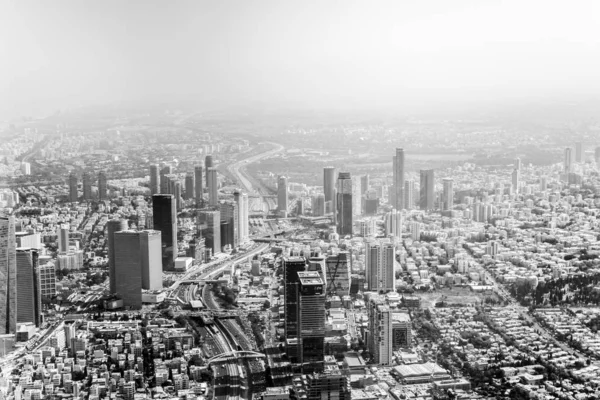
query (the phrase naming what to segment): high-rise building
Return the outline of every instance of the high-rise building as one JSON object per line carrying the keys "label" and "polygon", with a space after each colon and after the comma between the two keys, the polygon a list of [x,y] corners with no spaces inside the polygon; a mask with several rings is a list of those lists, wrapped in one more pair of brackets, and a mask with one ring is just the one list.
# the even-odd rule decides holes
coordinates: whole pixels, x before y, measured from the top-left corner
{"label": "high-rise building", "polygon": [[361,195],[363,195],[369,190],[370,186],[370,178],[368,174],[361,176]]}
{"label": "high-rise building", "polygon": [[298,313],[299,347],[298,351],[299,355],[299,362],[302,366],[303,372],[311,372],[315,370],[322,370],[322,365],[324,357],[325,323],[325,296],[324,283],[317,271],[309,271],[307,272],[298,272],[298,297],[297,301]]}
{"label": "high-rise building", "polygon": [[200,204],[202,199],[203,189],[204,185],[203,184],[204,174],[202,165],[198,165],[194,167],[195,177],[195,194],[196,204]]}
{"label": "high-rise building", "polygon": [[[221,221],[227,222],[231,231],[231,243],[226,243],[231,245],[234,248],[238,248],[240,241],[239,214],[238,203],[234,201],[224,201],[219,204],[220,215]],[[224,244],[222,240],[222,246]],[[223,233],[223,230],[220,231]]]}
{"label": "high-rise building", "polygon": [[0,217],[0,334],[16,333],[17,311],[17,270],[16,253],[15,222],[14,217],[10,216],[6,217]]}
{"label": "high-rise building", "polygon": [[33,323],[38,327],[41,322],[41,298],[38,274],[38,251],[33,249],[24,248],[20,248],[16,250],[17,277],[16,281],[17,287],[17,323]]}
{"label": "high-rise building", "polygon": [[65,254],[69,251],[70,235],[70,226],[67,224],[62,224],[57,227],[58,249],[59,254]]}
{"label": "high-rise building", "polygon": [[177,239],[177,216],[175,200],[173,195],[163,194],[153,195],[153,229],[161,231],[162,253],[162,266],[163,270],[173,270],[174,266],[174,261],[178,254]]}
{"label": "high-rise building", "polygon": [[249,240],[249,215],[248,198],[247,194],[239,191],[234,191],[234,199],[237,204],[238,216],[238,227],[239,243],[242,244]]}
{"label": "high-rise building", "polygon": [[160,190],[158,194],[170,194],[169,181],[166,177],[167,175],[171,175],[172,173],[172,166],[168,165],[165,165],[160,171]]}
{"label": "high-rise building", "polygon": [[129,308],[138,309],[142,307],[142,249],[140,243],[140,235],[135,231],[121,231],[115,233],[115,247],[114,251],[115,257],[115,270],[116,293],[123,301],[123,306]]}
{"label": "high-rise building", "polygon": [[393,176],[395,191],[395,202],[394,206],[397,210],[401,210],[405,208],[404,202],[405,174],[405,159],[404,152],[403,148],[396,148],[396,154],[393,158]]}
{"label": "high-rise building", "polygon": [[547,189],[547,178],[545,177],[541,177],[540,180],[540,190],[542,191],[546,191]]}
{"label": "high-rise building", "polygon": [[116,284],[115,261],[115,233],[117,232],[124,231],[128,229],[128,225],[127,220],[123,219],[115,219],[109,220],[106,224],[108,251],[109,279],[109,285],[110,293],[112,294],[116,293]]}
{"label": "high-rise building", "polygon": [[173,185],[173,189],[172,192],[175,200],[176,210],[179,211],[183,208],[182,200],[182,186],[180,181],[175,181]]}
{"label": "high-rise building", "polygon": [[348,382],[349,377],[340,371],[339,367],[328,368],[322,373],[315,373],[307,375],[307,387],[306,400],[322,400],[326,399],[345,400],[351,400],[352,396],[351,388]]}
{"label": "high-rise building", "polygon": [[193,171],[192,173],[188,173],[185,178],[185,187],[184,198],[187,200],[193,199],[195,195],[195,177]]}
{"label": "high-rise building", "polygon": [[420,170],[420,198],[419,205],[420,209],[425,210],[432,210],[434,207],[435,194],[434,185],[434,169],[428,170]]}
{"label": "high-rise building", "polygon": [[38,270],[40,289],[40,293],[42,297],[50,298],[56,295],[56,280],[55,265],[49,261],[48,263],[39,266]]}
{"label": "high-rise building", "polygon": [[353,216],[359,217],[362,213],[362,198],[361,189],[362,181],[360,176],[354,176],[351,178],[352,184],[352,206]]}
{"label": "high-rise building", "polygon": [[78,200],[78,180],[77,176],[73,173],[72,172],[69,176],[69,197],[68,195],[69,202],[77,202]]}
{"label": "high-rise building", "polygon": [[397,210],[393,209],[391,212],[387,213],[385,217],[386,227],[386,236],[402,237],[402,233],[403,219],[402,213]]}
{"label": "high-rise building", "polygon": [[21,162],[20,169],[23,175],[31,175],[31,164],[27,162]]}
{"label": "high-rise building", "polygon": [[572,150],[571,148],[567,148],[565,149],[564,162],[564,173],[567,174],[571,172],[572,172],[572,161],[573,163],[572,156]]}
{"label": "high-rise building", "polygon": [[519,158],[515,158],[514,162],[513,166],[514,164],[514,169],[520,170],[521,168],[521,159]]}
{"label": "high-rise building", "polygon": [[209,180],[209,168],[213,168],[214,167],[213,162],[213,157],[212,155],[208,155],[205,157],[206,183],[207,188],[210,187]]}
{"label": "high-rise building", "polygon": [[420,240],[421,230],[421,223],[417,221],[412,221],[410,224],[410,229],[411,237],[414,241],[418,241]]}
{"label": "high-rise building", "polygon": [[388,306],[384,304],[383,300],[377,296],[373,296],[370,300],[368,309],[369,319],[369,325],[368,348],[373,357],[375,363],[384,366],[392,364],[393,358],[393,346],[392,342],[393,324],[392,312]]}
{"label": "high-rise building", "polygon": [[394,351],[400,350],[402,348],[410,348],[412,344],[412,332],[411,328],[412,326],[410,316],[409,314],[401,311],[394,311],[392,314],[392,346]]}
{"label": "high-rise building", "polygon": [[514,169],[512,173],[512,189],[513,193],[517,194],[519,193],[520,177],[520,172],[518,169]]}
{"label": "high-rise building", "polygon": [[154,164],[150,165],[150,191],[151,195],[159,194],[160,192],[161,187],[161,183],[159,167],[157,164]]}
{"label": "high-rise building", "polygon": [[217,210],[198,210],[198,220],[202,235],[205,239],[205,247],[212,250],[212,254],[216,254],[221,253],[222,249],[221,241],[220,222],[220,212]]}
{"label": "high-rise building", "polygon": [[86,201],[92,200],[92,183],[93,185],[91,173],[87,172],[86,171],[83,175],[83,199]]}
{"label": "high-rise building", "polygon": [[340,172],[338,176],[336,195],[337,195],[336,208],[336,212],[337,214],[336,219],[337,233],[341,236],[352,235],[353,227],[353,213],[352,208],[353,204],[352,199],[352,181],[350,173],[346,172]]}
{"label": "high-rise building", "polygon": [[159,290],[163,288],[162,283],[161,240],[161,232],[156,230],[144,230],[135,232],[139,234],[141,251],[142,279],[142,288],[148,290]]}
{"label": "high-rise building", "polygon": [[284,290],[285,334],[287,340],[299,337],[298,308],[297,304],[298,300],[298,291],[299,277],[298,273],[306,271],[306,260],[302,257],[285,257],[282,262],[284,283]]}
{"label": "high-rise building", "polygon": [[330,202],[332,208],[330,212],[332,212],[335,219],[336,215],[335,208],[337,199],[335,195],[336,189],[335,171],[335,167],[329,166],[324,168],[324,178],[323,182],[325,203]]}
{"label": "high-rise building", "polygon": [[278,180],[277,195],[277,210],[281,213],[287,213],[289,205],[288,182],[287,177],[283,176],[279,176]]}
{"label": "high-rise building", "polygon": [[375,291],[379,293],[386,293],[391,291],[395,291],[395,273],[394,269],[395,253],[394,243],[378,241],[366,242],[365,258],[367,285],[369,291]]}
{"label": "high-rise building", "polygon": [[600,146],[599,146],[595,148],[595,161],[597,165],[600,165]]}
{"label": "high-rise building", "polygon": [[415,184],[414,180],[407,180],[405,181],[405,185],[404,194],[405,198],[404,200],[405,208],[410,210],[414,208],[414,198]]}
{"label": "high-rise building", "polygon": [[312,215],[316,217],[317,216],[324,216],[325,214],[325,199],[324,194],[317,194],[311,198],[311,203]]}
{"label": "high-rise building", "polygon": [[575,147],[575,162],[580,163],[584,161],[584,152],[583,143],[581,142],[576,142]]}
{"label": "high-rise building", "polygon": [[98,196],[99,200],[103,200],[107,199],[107,179],[106,174],[104,171],[100,171],[98,175]]}
{"label": "high-rise building", "polygon": [[346,251],[342,251],[337,254],[328,256],[326,260],[326,276],[327,294],[330,296],[337,296],[341,298],[349,295],[350,287],[350,254]]}
{"label": "high-rise building", "polygon": [[445,211],[452,210],[454,206],[454,200],[453,179],[451,178],[443,178],[443,188],[442,209]]}
{"label": "high-rise building", "polygon": [[218,183],[217,172],[216,168],[211,167],[207,167],[207,172],[206,170],[207,178],[207,183],[209,198],[209,206],[218,206]]}

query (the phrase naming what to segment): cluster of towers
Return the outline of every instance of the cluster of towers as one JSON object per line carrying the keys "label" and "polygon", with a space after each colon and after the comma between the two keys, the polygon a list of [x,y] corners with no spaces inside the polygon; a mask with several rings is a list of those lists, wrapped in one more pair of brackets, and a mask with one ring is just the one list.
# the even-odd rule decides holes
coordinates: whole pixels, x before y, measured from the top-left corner
{"label": "cluster of towers", "polygon": [[[95,196],[93,192],[93,187],[96,183],[93,175],[89,172],[85,172],[82,177],[83,201],[89,201],[95,198],[99,200],[104,200],[108,198],[108,192],[106,172],[100,171],[97,176],[97,195]],[[79,179],[77,175],[73,173],[69,174],[68,183],[69,188],[68,199],[69,202],[78,202],[80,197],[78,189]]]}

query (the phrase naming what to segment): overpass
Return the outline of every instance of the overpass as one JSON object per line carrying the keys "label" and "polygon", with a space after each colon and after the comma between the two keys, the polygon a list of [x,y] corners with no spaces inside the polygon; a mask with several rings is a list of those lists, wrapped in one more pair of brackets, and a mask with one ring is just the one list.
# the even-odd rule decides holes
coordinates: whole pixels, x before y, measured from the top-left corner
{"label": "overpass", "polygon": [[265,358],[266,356],[265,354],[252,351],[248,351],[241,350],[239,351],[232,351],[220,354],[212,357],[207,360],[207,364],[209,365],[214,362],[219,362],[230,361],[233,359],[237,361],[240,358]]}

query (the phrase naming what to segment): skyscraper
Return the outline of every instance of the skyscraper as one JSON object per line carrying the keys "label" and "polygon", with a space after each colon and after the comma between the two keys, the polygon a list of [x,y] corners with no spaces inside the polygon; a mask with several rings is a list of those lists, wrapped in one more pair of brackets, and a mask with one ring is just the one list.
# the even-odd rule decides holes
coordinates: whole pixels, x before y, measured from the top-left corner
{"label": "skyscraper", "polygon": [[323,180],[324,192],[325,204],[330,201],[332,205],[332,211],[335,219],[336,213],[335,208],[337,200],[335,194],[336,189],[335,172],[335,167],[329,166],[324,168],[324,182]]}
{"label": "skyscraper", "polygon": [[297,291],[298,295],[297,304],[298,309],[299,345],[299,361],[302,365],[303,372],[308,373],[318,370],[322,370],[322,364],[324,359],[325,321],[325,295],[324,284],[318,272],[314,271],[307,272],[298,272],[299,287]]}
{"label": "skyscraper", "polygon": [[110,293],[112,294],[116,293],[116,284],[115,261],[115,233],[117,232],[124,231],[128,229],[128,225],[127,220],[122,219],[118,220],[114,219],[106,222],[108,253],[109,275],[109,283]]}
{"label": "skyscraper", "polygon": [[583,143],[581,142],[576,142],[575,149],[575,162],[580,163],[584,161],[584,154]]}
{"label": "skyscraper", "polygon": [[59,254],[63,254],[69,252],[69,244],[70,236],[69,234],[70,230],[70,226],[67,224],[62,224],[57,227],[58,246],[58,250]]}
{"label": "skyscraper", "polygon": [[233,248],[238,248],[240,241],[239,214],[238,203],[234,201],[224,201],[219,204],[219,206],[221,221],[226,221],[229,225],[230,230],[231,228],[232,239],[231,244]]}
{"label": "skyscraper", "polygon": [[160,192],[161,187],[161,183],[159,167],[157,164],[151,164],[150,167],[150,191],[151,195],[159,194]]}
{"label": "skyscraper", "polygon": [[518,169],[514,169],[512,173],[512,187],[513,193],[518,194],[519,192],[520,176],[520,172]]}
{"label": "skyscraper", "polygon": [[202,231],[202,235],[205,239],[205,247],[212,250],[213,255],[222,252],[220,225],[220,212],[217,210],[199,210],[198,213],[199,226]]}
{"label": "skyscraper", "polygon": [[379,293],[386,293],[391,291],[395,291],[395,273],[394,269],[395,253],[395,248],[393,243],[388,242],[374,241],[366,243],[365,258],[367,285],[369,291],[375,291]]}
{"label": "skyscraper", "polygon": [[313,196],[311,200],[311,204],[312,214],[314,216],[324,216],[325,214],[325,198],[323,194],[318,194],[314,196]]}
{"label": "skyscraper", "polygon": [[362,196],[361,191],[362,193],[361,185],[362,187],[362,181],[361,177],[357,176],[352,176],[352,205],[353,215],[358,216],[362,215]]}
{"label": "skyscraper", "polygon": [[71,173],[69,177],[69,197],[68,195],[69,202],[77,202],[78,200],[78,189],[77,191],[78,184],[78,180],[77,176],[73,173]]}
{"label": "skyscraper", "polygon": [[144,230],[135,232],[139,234],[141,251],[142,281],[142,289],[151,290],[159,290],[163,288],[162,281],[161,245],[161,232],[156,230]]}
{"label": "skyscraper", "polygon": [[162,194],[170,194],[169,181],[166,176],[172,174],[172,167],[169,165],[165,165],[160,171],[160,189],[159,193]]}
{"label": "skyscraper", "polygon": [[41,322],[41,298],[38,271],[38,251],[34,249],[24,248],[20,248],[16,250],[17,278],[17,323],[33,323],[38,327]]}
{"label": "skyscraper", "polygon": [[340,236],[352,235],[353,224],[352,199],[352,180],[349,172],[340,172],[338,176],[337,187],[337,193],[336,210],[337,214],[336,218],[337,232]]}
{"label": "skyscraper", "polygon": [[434,184],[434,169],[428,170],[420,170],[420,198],[419,205],[420,209],[425,210],[430,210],[434,209],[434,201],[435,197]]}
{"label": "skyscraper", "polygon": [[92,177],[90,173],[86,171],[83,175],[83,199],[87,201],[92,200]]}
{"label": "skyscraper", "polygon": [[206,186],[208,187],[210,186],[209,181],[209,168],[213,168],[214,167],[213,163],[213,159],[212,155],[207,155],[205,158],[206,179]]}
{"label": "skyscraper", "polygon": [[414,180],[406,180],[405,183],[404,195],[405,197],[404,202],[405,208],[410,210],[414,208],[414,192],[415,184]]}
{"label": "skyscraper", "polygon": [[454,199],[453,180],[452,178],[443,178],[443,190],[442,207],[444,211],[452,210],[454,206],[453,199]]}
{"label": "skyscraper", "polygon": [[192,173],[188,173],[185,178],[185,187],[184,198],[187,200],[193,199],[195,196],[195,177],[193,171]]}
{"label": "skyscraper", "polygon": [[50,262],[39,266],[38,270],[40,287],[40,293],[42,297],[50,298],[56,295],[56,268],[54,264]]}
{"label": "skyscraper", "polygon": [[204,174],[202,165],[198,165],[194,167],[195,177],[195,194],[196,204],[200,204],[202,199],[203,189],[204,185],[203,184]]}
{"label": "skyscraper", "polygon": [[277,210],[280,212],[287,213],[289,205],[288,200],[289,199],[288,192],[288,181],[287,177],[283,176],[279,176],[278,180],[277,195]]}
{"label": "skyscraper", "polygon": [[370,299],[368,308],[369,320],[369,326],[368,347],[369,351],[373,356],[375,363],[381,365],[391,365],[393,360],[393,346],[392,342],[393,324],[392,312],[382,299],[377,296],[374,296]]}
{"label": "skyscraper", "polygon": [[180,181],[175,181],[173,184],[173,189],[172,191],[175,201],[176,210],[179,211],[182,209],[182,186]]}
{"label": "skyscraper", "polygon": [[[143,253],[148,252],[150,248],[143,249],[140,232],[134,231],[121,231],[115,233],[115,270],[116,292],[123,301],[124,307],[129,307],[134,309],[138,309],[142,307],[143,259],[144,259]],[[152,256],[156,255],[153,250],[153,254],[146,254],[146,259],[150,260]],[[152,249],[159,244],[155,241],[146,243],[153,244]]]}
{"label": "skyscraper", "polygon": [[162,253],[162,266],[163,270],[173,270],[174,266],[174,261],[178,254],[177,239],[177,217],[175,200],[173,195],[163,194],[153,195],[153,229],[161,231]]}
{"label": "skyscraper", "polygon": [[404,150],[401,148],[396,148],[396,154],[393,158],[393,176],[395,191],[395,203],[394,208],[401,210],[405,208],[404,203],[405,172],[405,163]]}
{"label": "skyscraper", "polygon": [[391,212],[387,213],[385,217],[386,227],[386,236],[402,237],[402,232],[403,220],[402,213],[397,210],[393,209]]}
{"label": "skyscraper", "polygon": [[567,174],[571,172],[572,172],[572,150],[571,148],[567,148],[565,149],[564,162],[564,173]]}
{"label": "skyscraper", "polygon": [[107,179],[106,174],[104,171],[100,171],[98,175],[98,196],[99,200],[103,200],[107,199]]}
{"label": "skyscraper", "polygon": [[299,272],[304,272],[306,269],[306,260],[302,257],[287,257],[282,260],[284,284],[284,301],[285,323],[285,335],[287,340],[294,338],[298,338],[299,334],[298,317],[298,312],[297,308],[298,296]]}
{"label": "skyscraper", "polygon": [[211,167],[207,167],[207,184],[209,195],[209,206],[218,206],[218,183],[217,172],[216,168]]}
{"label": "skyscraper", "polygon": [[368,174],[366,174],[361,177],[361,195],[364,195],[366,192],[370,187],[370,178]]}
{"label": "skyscraper", "polygon": [[350,290],[350,254],[346,251],[342,251],[337,254],[328,256],[326,260],[326,278],[327,294],[330,296],[337,296],[341,298],[348,295]]}
{"label": "skyscraper", "polygon": [[238,216],[238,231],[240,245],[244,243],[249,239],[248,218],[248,198],[247,194],[239,191],[234,191],[234,199],[237,204]]}
{"label": "skyscraper", "polygon": [[521,159],[519,158],[515,158],[514,163],[514,169],[520,170],[521,168]]}
{"label": "skyscraper", "polygon": [[16,333],[17,311],[17,283],[16,250],[15,225],[14,217],[10,216],[6,217],[0,217],[0,334]]}

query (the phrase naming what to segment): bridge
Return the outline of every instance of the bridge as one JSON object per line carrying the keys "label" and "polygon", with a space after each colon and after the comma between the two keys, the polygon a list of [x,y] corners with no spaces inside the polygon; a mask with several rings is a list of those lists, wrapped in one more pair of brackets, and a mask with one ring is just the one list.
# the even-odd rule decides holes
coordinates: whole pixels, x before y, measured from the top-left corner
{"label": "bridge", "polygon": [[244,350],[238,351],[231,351],[220,354],[212,357],[207,360],[207,364],[210,364],[214,362],[218,362],[229,361],[233,358],[237,360],[238,357],[249,358],[265,358],[266,356],[265,354],[252,351]]}

